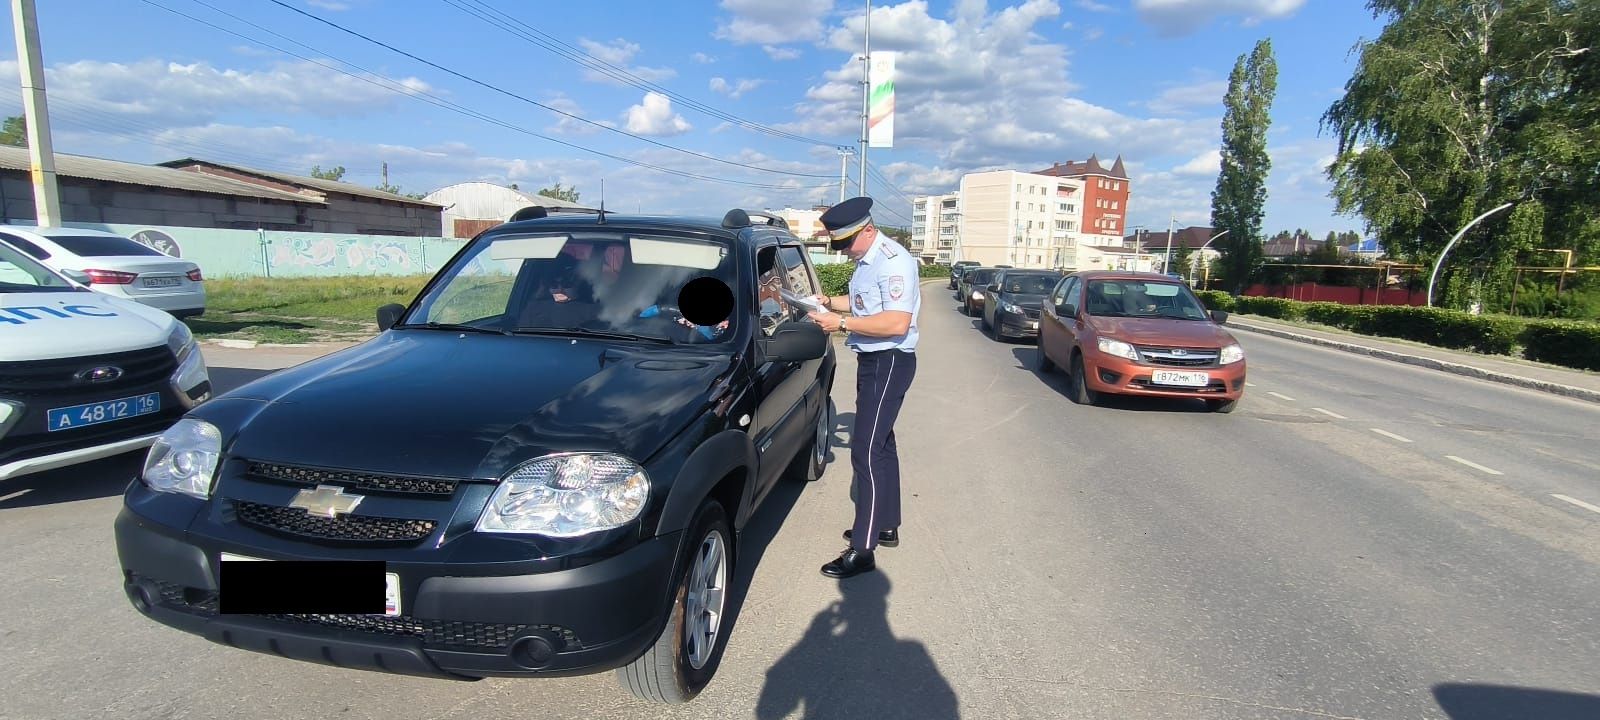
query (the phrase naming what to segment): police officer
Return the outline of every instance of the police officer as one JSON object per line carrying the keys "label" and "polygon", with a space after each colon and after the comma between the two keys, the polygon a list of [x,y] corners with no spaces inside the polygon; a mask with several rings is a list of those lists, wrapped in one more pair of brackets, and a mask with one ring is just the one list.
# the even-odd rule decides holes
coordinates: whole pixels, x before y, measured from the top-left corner
{"label": "police officer", "polygon": [[822,312],[810,314],[826,331],[847,333],[846,344],[857,356],[857,404],[851,451],[854,479],[855,523],[845,534],[851,546],[820,570],[829,577],[845,578],[875,569],[874,550],[878,545],[897,546],[900,515],[900,469],[893,427],[916,370],[917,316],[920,310],[919,265],[910,252],[879,232],[870,218],[871,198],[857,197],[830,208],[819,219],[830,236],[830,247],[856,261],[847,296],[817,298],[825,307],[848,316]]}

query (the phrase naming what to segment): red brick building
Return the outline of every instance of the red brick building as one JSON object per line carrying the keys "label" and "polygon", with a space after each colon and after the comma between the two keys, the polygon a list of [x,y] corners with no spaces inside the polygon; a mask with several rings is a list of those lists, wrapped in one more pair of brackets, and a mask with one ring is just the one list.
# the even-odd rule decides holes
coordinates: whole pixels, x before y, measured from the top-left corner
{"label": "red brick building", "polygon": [[1033,174],[1080,179],[1086,184],[1083,205],[1082,233],[1105,237],[1091,240],[1088,244],[1121,245],[1131,193],[1131,184],[1120,154],[1109,169],[1102,166],[1096,155],[1091,155],[1087,161],[1059,163]]}

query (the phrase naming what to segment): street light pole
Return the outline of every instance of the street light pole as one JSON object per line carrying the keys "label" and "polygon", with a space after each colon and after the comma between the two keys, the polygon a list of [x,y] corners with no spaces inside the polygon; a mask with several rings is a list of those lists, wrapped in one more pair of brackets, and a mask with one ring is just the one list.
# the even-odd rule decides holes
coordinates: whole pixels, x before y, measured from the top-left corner
{"label": "street light pole", "polygon": [[1167,236],[1166,253],[1163,262],[1163,273],[1171,273],[1170,266],[1173,236],[1175,224],[1175,215],[1169,214],[1169,228]]}
{"label": "street light pole", "polygon": [[33,193],[37,224],[42,227],[59,226],[62,220],[46,96],[45,79],[34,0],[13,0],[14,26],[22,88],[23,109],[29,147]]}
{"label": "street light pole", "polygon": [[1445,258],[1454,245],[1462,238],[1467,231],[1489,216],[1512,206],[1515,203],[1505,203],[1478,216],[1458,231],[1441,252],[1435,263],[1429,280],[1427,294],[1427,306],[1432,307],[1435,283],[1437,276]]}
{"label": "street light pole", "polygon": [[[1204,261],[1204,250],[1215,240],[1228,233],[1230,230],[1224,230],[1209,238],[1199,249],[1200,257],[1201,261]],[[1193,278],[1193,266],[1191,266],[1190,279],[1191,285]],[[1208,272],[1207,281],[1209,277],[1209,263],[1208,266]]]}
{"label": "street light pole", "polygon": [[862,129],[860,142],[859,189],[860,196],[866,196],[867,151],[869,140],[869,115],[870,111],[869,98],[871,90],[870,81],[870,26],[871,4],[870,0],[866,0],[866,8],[863,63],[862,80]]}

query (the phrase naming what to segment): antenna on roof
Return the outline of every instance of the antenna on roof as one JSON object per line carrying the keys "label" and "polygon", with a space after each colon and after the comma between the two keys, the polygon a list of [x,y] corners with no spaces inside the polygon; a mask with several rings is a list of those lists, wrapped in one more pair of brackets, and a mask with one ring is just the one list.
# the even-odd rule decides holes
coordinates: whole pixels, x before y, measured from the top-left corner
{"label": "antenna on roof", "polygon": [[605,218],[605,203],[604,182],[603,177],[600,181],[601,193],[601,199],[599,211],[598,222],[603,225]]}

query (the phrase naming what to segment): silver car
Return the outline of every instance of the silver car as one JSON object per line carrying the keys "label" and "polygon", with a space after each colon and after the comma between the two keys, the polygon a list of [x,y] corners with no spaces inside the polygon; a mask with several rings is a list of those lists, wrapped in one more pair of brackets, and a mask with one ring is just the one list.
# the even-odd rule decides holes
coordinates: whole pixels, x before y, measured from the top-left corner
{"label": "silver car", "polygon": [[134,301],[183,317],[203,314],[206,300],[202,272],[196,263],[170,256],[120,235],[103,231],[58,227],[2,226],[0,237],[47,266],[99,292]]}

